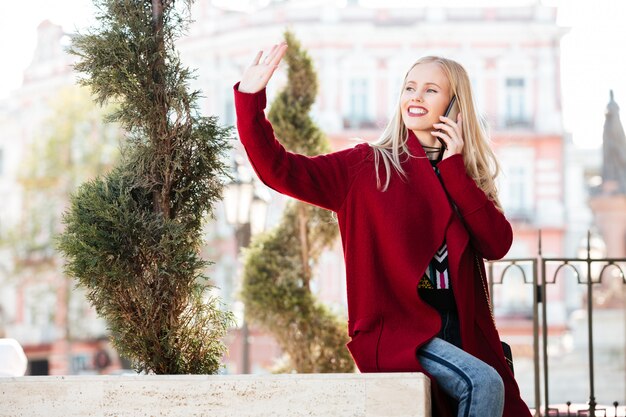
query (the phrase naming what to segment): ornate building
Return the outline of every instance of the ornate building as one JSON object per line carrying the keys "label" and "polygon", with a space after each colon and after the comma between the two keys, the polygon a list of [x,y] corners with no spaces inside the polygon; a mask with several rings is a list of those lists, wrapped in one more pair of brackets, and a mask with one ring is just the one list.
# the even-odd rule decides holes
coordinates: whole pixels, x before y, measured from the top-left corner
{"label": "ornate building", "polygon": [[[23,346],[28,357],[30,374],[64,374],[97,371],[93,360],[96,353],[106,353],[107,346],[97,340],[107,333],[104,324],[86,303],[83,295],[63,273],[63,261],[55,249],[54,236],[61,230],[60,220],[67,201],[67,192],[62,192],[63,185],[46,174],[49,139],[53,132],[55,112],[63,104],[70,104],[76,75],[72,70],[73,58],[65,51],[71,37],[61,27],[49,21],[43,21],[37,29],[37,45],[31,62],[25,71],[22,86],[0,105],[0,197],[3,203],[0,213],[1,264],[0,287],[0,325],[8,336],[17,339]],[[85,123],[75,129],[74,143],[89,146],[94,141],[103,142],[107,140],[107,135],[94,131],[95,127]],[[82,149],[79,145],[72,150],[72,162]],[[69,174],[73,167],[68,166],[59,168]],[[62,109],[69,113],[72,109]],[[47,193],[37,192],[46,189]]]}
{"label": "ornate building", "polygon": [[[567,162],[579,157],[563,129],[560,96],[560,39],[567,31],[556,24],[556,8],[535,4],[511,7],[364,7],[357,1],[328,0],[243,2],[246,10],[231,10],[207,0],[196,0],[192,12],[194,23],[179,44],[184,64],[198,70],[195,87],[203,91],[202,112],[219,116],[223,124],[235,124],[232,88],[257,51],[280,41],[286,28],[292,30],[315,61],[320,87],[313,115],[321,129],[327,133],[335,149],[349,147],[361,140],[375,141],[395,106],[404,73],[417,58],[426,55],[440,55],[456,59],[469,70],[478,104],[491,128],[492,141],[502,166],[499,182],[502,203],[515,228],[515,240],[508,257],[531,257],[537,254],[537,234],[542,229],[544,255],[567,255],[576,250],[576,244],[592,220],[583,196],[572,197],[569,191],[584,191],[583,172]],[[0,158],[0,196],[8,203],[0,210],[0,225],[9,224],[19,219],[23,204],[16,175],[25,144],[33,140],[47,113],[46,100],[53,99],[60,86],[72,84],[75,78],[69,66],[71,58],[61,50],[66,37],[58,27],[44,21],[39,29],[39,45],[19,91],[0,107]],[[6,332],[24,343],[26,350],[52,343],[63,335],[62,320],[54,318],[64,297],[58,292],[48,292],[43,302],[27,296],[28,290],[0,275],[0,299]],[[218,218],[207,225],[207,257],[216,263],[210,274],[231,306],[237,298],[238,265],[232,232],[218,207]],[[495,297],[500,329],[524,356],[522,347],[530,343],[531,290],[511,284],[497,289]],[[314,285],[319,296],[341,314],[345,310],[345,281],[340,243],[323,255]],[[551,292],[551,321],[555,328],[565,328],[567,317],[577,300],[565,283]],[[252,370],[264,373],[278,353],[274,345],[262,334],[252,333]],[[232,333],[231,354],[226,360],[228,372],[240,372],[239,333]],[[53,319],[40,323],[27,315],[33,304],[44,308]],[[267,90],[270,101],[286,79],[280,68]],[[275,224],[285,199],[275,194],[268,222]],[[49,330],[46,336],[38,336],[44,327]]]}
{"label": "ornate building", "polygon": [[[336,149],[352,146],[358,140],[375,141],[397,101],[403,74],[416,59],[424,55],[441,55],[458,60],[467,68],[474,86],[479,107],[491,127],[493,143],[502,165],[500,180],[501,198],[507,214],[514,224],[517,237],[508,257],[536,256],[538,229],[543,231],[543,254],[564,254],[567,237],[565,195],[566,139],[561,120],[559,44],[566,30],[556,25],[556,9],[537,4],[517,7],[457,8],[429,7],[360,7],[357,2],[333,1],[314,1],[248,2],[248,12],[217,8],[207,1],[196,2],[193,14],[196,22],[180,45],[184,61],[198,70],[197,88],[202,89],[206,98],[203,103],[205,113],[219,115],[225,123],[234,123],[232,87],[257,51],[280,41],[284,29],[292,30],[312,57],[318,73],[320,89],[313,113],[317,123],[328,135]],[[531,312],[532,290],[513,286],[498,288],[496,309],[499,315],[513,322],[510,331],[519,332],[519,345],[528,343],[528,326],[518,326],[517,321],[527,322]],[[317,283],[318,293],[340,310],[345,303],[343,260],[340,247],[324,255]],[[564,288],[554,290],[555,322],[563,325],[566,318]],[[270,101],[285,80],[280,70],[267,88]],[[216,271],[216,276],[233,277]]]}

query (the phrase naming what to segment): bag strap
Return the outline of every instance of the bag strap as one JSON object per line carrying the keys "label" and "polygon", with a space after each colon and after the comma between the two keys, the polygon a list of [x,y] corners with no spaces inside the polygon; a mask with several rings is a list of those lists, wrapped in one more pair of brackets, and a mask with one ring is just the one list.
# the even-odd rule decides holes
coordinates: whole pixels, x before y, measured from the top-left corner
{"label": "bag strap", "polygon": [[483,288],[484,292],[487,302],[490,314],[495,328],[496,324],[495,317],[493,311],[489,293],[485,284],[486,280],[482,272],[482,270],[479,259],[477,255],[475,255],[475,260],[478,271]]}
{"label": "bag strap", "polygon": [[[496,327],[496,323],[490,299],[489,293],[486,286],[486,280],[483,275],[480,263],[478,256],[475,256],[476,263],[479,273],[480,279],[482,283],[483,288],[492,320],[495,328]],[[511,348],[506,342],[500,341],[502,346],[505,360],[511,371],[514,375],[514,367]]]}

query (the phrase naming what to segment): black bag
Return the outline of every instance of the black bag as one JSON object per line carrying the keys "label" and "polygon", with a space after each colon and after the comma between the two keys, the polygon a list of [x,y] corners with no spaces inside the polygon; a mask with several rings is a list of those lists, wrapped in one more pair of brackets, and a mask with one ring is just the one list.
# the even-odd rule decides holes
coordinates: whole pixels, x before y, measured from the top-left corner
{"label": "black bag", "polygon": [[505,342],[500,341],[502,342],[501,343],[504,354],[505,359],[507,363],[513,374],[514,374],[514,367],[513,362],[512,353],[510,345]]}

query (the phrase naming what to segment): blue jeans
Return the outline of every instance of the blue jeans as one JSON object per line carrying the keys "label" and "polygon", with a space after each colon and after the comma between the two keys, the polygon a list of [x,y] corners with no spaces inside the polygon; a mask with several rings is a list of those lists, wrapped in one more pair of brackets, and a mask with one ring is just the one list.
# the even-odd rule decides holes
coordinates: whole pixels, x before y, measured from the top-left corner
{"label": "blue jeans", "polygon": [[504,385],[500,376],[494,368],[450,343],[436,337],[420,348],[417,355],[422,366],[436,381],[443,391],[458,402],[458,417],[502,417],[504,405]]}

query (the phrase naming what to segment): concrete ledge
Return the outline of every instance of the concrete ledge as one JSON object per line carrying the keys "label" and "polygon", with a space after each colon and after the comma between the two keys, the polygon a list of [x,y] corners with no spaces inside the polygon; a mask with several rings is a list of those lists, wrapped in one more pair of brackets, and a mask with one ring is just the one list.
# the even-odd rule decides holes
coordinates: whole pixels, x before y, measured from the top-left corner
{"label": "concrete ledge", "polygon": [[0,378],[0,416],[23,417],[41,416],[54,417],[136,417],[149,416],[222,417],[231,416],[278,417],[282,416],[357,417],[430,417],[430,382],[422,373],[381,373],[377,374],[314,374],[210,376],[206,375],[69,376],[26,377]]}

